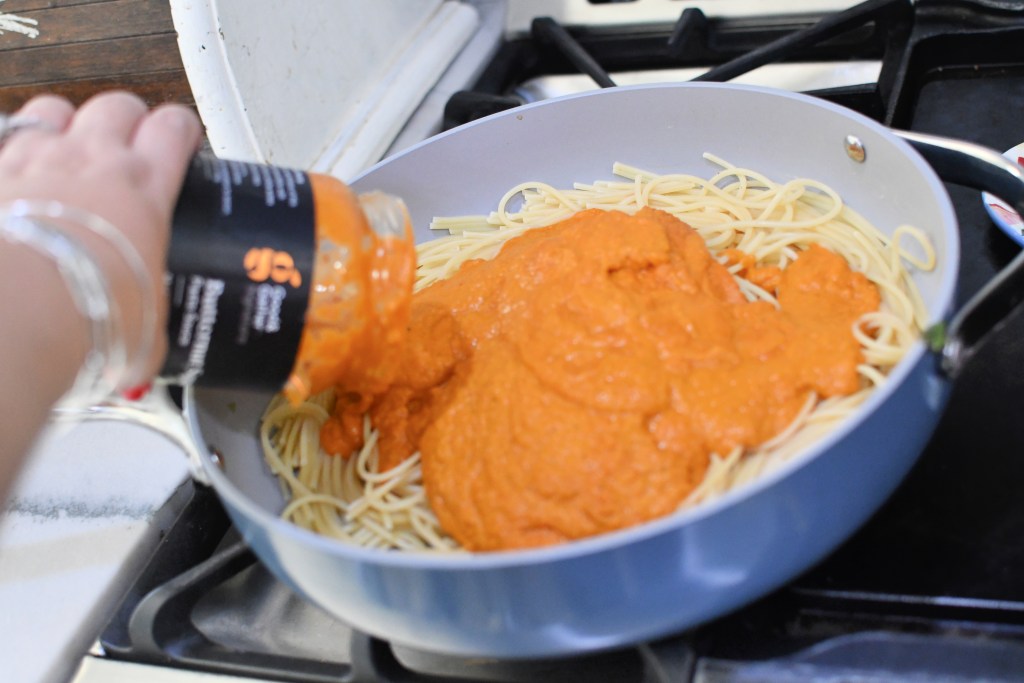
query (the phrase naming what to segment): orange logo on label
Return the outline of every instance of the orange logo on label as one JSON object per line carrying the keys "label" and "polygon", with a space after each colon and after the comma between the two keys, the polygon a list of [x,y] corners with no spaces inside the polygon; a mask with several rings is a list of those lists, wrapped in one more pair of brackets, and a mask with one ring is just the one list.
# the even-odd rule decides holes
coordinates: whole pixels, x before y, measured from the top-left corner
{"label": "orange logo on label", "polygon": [[289,284],[297,288],[302,284],[302,275],[295,266],[294,260],[288,252],[265,248],[257,248],[253,247],[244,255],[243,264],[250,279],[256,282],[262,282],[268,280],[282,284]]}

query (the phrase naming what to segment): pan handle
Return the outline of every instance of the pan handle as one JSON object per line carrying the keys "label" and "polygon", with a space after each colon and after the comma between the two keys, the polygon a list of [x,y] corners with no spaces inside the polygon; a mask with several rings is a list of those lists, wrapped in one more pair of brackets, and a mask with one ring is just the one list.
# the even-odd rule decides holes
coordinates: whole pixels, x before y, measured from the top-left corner
{"label": "pan handle", "polygon": [[192,478],[208,487],[211,483],[202,464],[203,455],[190,430],[181,411],[172,400],[165,384],[157,381],[143,397],[135,399],[114,396],[100,404],[81,408],[58,407],[51,412],[51,420],[58,425],[77,422],[101,420],[128,422],[143,426],[163,436],[183,450],[188,458]]}
{"label": "pan handle", "polygon": [[[1024,249],[1020,254],[967,302],[948,323],[938,322],[926,331],[925,336],[930,348],[939,355],[940,372],[953,379],[988,335],[999,328],[1024,297]],[[1012,205],[1020,214],[1024,216],[1024,169],[993,150],[973,143],[931,135],[902,131],[893,131],[915,148],[945,181],[989,192]]]}

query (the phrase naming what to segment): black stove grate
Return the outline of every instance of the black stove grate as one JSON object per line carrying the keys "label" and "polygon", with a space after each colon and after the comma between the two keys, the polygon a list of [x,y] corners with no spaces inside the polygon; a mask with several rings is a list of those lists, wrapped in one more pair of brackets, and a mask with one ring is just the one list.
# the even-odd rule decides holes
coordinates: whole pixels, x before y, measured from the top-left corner
{"label": "black stove grate", "polygon": [[[563,27],[547,16],[535,19],[529,36],[506,42],[471,89],[455,93],[446,104],[444,124],[446,129],[525,103],[514,91],[516,86],[538,75],[586,73],[602,88],[615,85],[611,72],[709,66],[714,67],[695,80],[725,81],[768,63],[787,61],[814,61],[881,60],[896,63],[904,50],[913,20],[913,7],[909,0],[868,0],[842,13],[740,18],[707,18],[699,9],[684,9],[675,25],[613,28]],[[842,99],[878,119],[885,110],[879,97],[889,91],[888,68],[878,83],[846,93],[834,92],[832,99]]]}

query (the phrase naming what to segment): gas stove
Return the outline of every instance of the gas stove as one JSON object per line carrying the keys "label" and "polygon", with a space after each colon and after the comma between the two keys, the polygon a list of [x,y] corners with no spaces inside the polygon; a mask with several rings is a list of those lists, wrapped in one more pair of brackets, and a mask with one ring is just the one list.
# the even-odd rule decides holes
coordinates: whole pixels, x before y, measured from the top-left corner
{"label": "gas stove", "polygon": [[[590,656],[538,661],[463,659],[410,650],[357,632],[295,596],[264,569],[238,539],[213,493],[197,484],[148,564],[136,578],[74,678],[78,683],[148,679],[164,681],[260,680],[300,682],[577,681],[663,682],[969,680],[1024,680],[1024,495],[1024,428],[1013,399],[1023,395],[1024,319],[1016,315],[991,337],[956,383],[944,418],[918,463],[896,493],[863,529],[820,565],[777,592],[721,620],[656,641]],[[867,2],[848,12],[844,3],[639,0],[635,2],[471,2],[482,16],[480,36],[456,59],[392,143],[389,154],[442,129],[527,102],[585,89],[661,80],[739,80],[804,91],[859,111],[889,126],[974,141],[1002,151],[1024,141],[1024,1]],[[1019,251],[1019,245],[993,226],[976,191],[949,185],[963,236],[958,299],[970,297]]]}

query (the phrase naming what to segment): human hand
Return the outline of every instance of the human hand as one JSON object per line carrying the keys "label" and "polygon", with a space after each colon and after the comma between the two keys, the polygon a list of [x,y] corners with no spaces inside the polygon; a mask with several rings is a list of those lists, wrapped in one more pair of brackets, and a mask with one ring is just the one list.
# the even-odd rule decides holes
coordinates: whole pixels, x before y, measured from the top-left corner
{"label": "human hand", "polygon": [[[27,102],[16,115],[41,121],[46,125],[18,131],[0,146],[0,205],[19,199],[53,201],[89,212],[106,220],[128,239],[143,259],[157,299],[155,342],[147,358],[134,365],[125,384],[144,383],[158,371],[166,351],[165,326],[166,304],[163,279],[170,222],[188,162],[198,149],[202,129],[197,117],[187,107],[166,104],[150,111],[138,97],[120,91],[95,96],[76,111],[68,101],[54,96],[39,96]],[[132,272],[124,262],[109,261],[102,266],[121,311],[137,312],[153,304],[142,300]],[[142,315],[126,316],[123,326],[130,359],[134,357],[142,338]]]}

